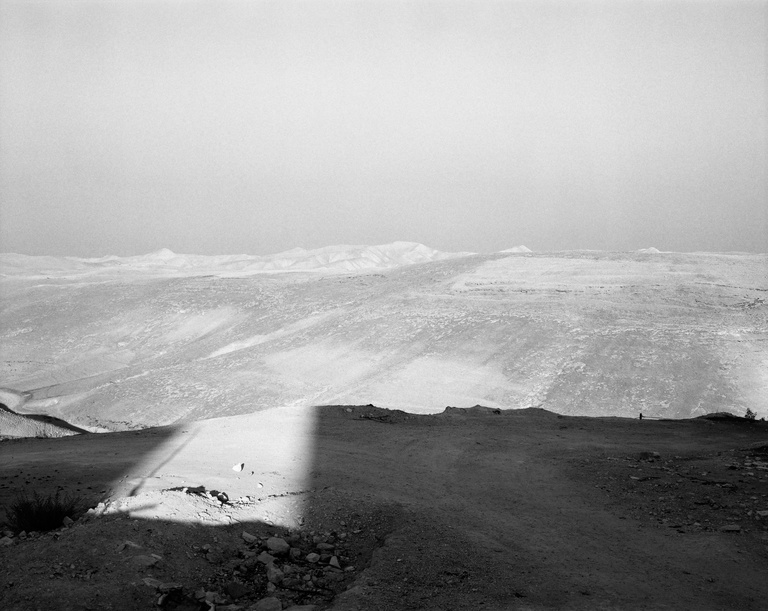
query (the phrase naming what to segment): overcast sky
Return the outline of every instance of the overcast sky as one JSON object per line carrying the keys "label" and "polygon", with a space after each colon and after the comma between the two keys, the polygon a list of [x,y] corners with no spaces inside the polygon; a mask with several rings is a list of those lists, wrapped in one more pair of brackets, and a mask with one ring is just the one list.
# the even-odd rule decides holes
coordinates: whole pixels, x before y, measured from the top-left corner
{"label": "overcast sky", "polygon": [[417,241],[445,251],[491,252],[523,243],[534,250],[656,248],[683,251],[768,251],[766,2],[708,1],[409,2],[107,1],[0,1],[0,252],[87,256],[142,254],[164,247],[185,254],[268,254],[296,247]]}

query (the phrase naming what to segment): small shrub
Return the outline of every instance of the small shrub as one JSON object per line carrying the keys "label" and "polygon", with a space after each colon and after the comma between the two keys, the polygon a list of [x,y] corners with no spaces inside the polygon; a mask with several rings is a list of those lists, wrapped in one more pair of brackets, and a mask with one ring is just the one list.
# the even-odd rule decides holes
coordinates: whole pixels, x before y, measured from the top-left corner
{"label": "small shrub", "polygon": [[752,410],[748,408],[745,414],[745,418],[749,420],[755,420],[756,418],[756,413],[752,411]]}
{"label": "small shrub", "polygon": [[83,504],[81,497],[68,494],[61,495],[58,491],[52,495],[42,496],[37,492],[30,498],[24,493],[20,494],[6,511],[6,521],[9,527],[16,532],[49,531],[61,527],[65,517],[73,518],[82,508]]}

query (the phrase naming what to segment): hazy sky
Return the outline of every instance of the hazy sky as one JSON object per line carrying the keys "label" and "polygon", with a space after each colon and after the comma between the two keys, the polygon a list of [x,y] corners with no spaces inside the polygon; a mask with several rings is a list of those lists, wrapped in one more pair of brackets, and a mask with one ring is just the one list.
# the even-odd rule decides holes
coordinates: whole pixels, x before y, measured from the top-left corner
{"label": "hazy sky", "polygon": [[0,1],[0,251],[88,256],[141,254],[165,247],[185,254],[267,254],[296,247],[417,241],[442,250],[488,252],[523,244],[535,250],[592,249],[625,250],[654,246],[663,250],[768,251],[766,26],[768,2],[702,1],[415,2],[101,1]]}

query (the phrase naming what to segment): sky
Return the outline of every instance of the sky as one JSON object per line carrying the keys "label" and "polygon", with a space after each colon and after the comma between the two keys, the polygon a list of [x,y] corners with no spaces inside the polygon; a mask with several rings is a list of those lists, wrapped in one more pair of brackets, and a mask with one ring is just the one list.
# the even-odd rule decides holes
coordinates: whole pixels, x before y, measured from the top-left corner
{"label": "sky", "polygon": [[337,244],[382,244],[400,240],[419,242],[444,251],[492,252],[522,244],[536,251],[581,249],[768,252],[767,134],[768,84],[767,78],[768,2],[762,1],[409,1],[161,1],[3,0],[0,4],[0,252],[75,256],[132,255],[168,248],[178,253],[258,255]]}

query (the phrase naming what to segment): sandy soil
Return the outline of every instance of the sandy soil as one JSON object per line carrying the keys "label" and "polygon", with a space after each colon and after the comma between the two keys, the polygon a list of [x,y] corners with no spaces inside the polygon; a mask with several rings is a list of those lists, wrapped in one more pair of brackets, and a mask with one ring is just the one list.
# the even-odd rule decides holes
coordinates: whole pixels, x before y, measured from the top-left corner
{"label": "sandy soil", "polygon": [[[55,534],[14,537],[0,547],[0,588],[5,609],[145,609],[150,608],[209,609],[194,597],[208,592],[215,608],[247,609],[268,595],[280,599],[283,609],[300,603],[333,610],[672,609],[764,609],[768,589],[768,424],[740,419],[659,421],[561,416],[542,410],[447,409],[440,415],[414,415],[365,405],[275,409],[252,414],[138,431],[48,439],[25,439],[0,442],[0,505],[7,506],[19,491],[77,491],[97,509]],[[281,585],[271,589],[257,556],[274,533],[286,538],[297,550],[295,559],[280,557],[275,563],[287,573]],[[328,567],[329,554],[312,566],[305,558],[320,542],[330,545],[342,568]],[[255,536],[249,543],[243,539],[243,530]]]}

